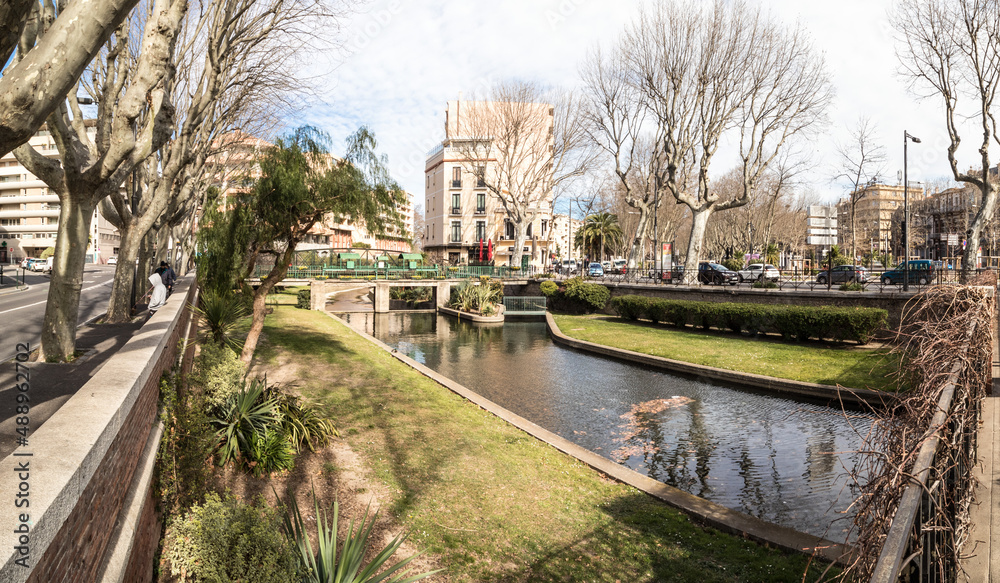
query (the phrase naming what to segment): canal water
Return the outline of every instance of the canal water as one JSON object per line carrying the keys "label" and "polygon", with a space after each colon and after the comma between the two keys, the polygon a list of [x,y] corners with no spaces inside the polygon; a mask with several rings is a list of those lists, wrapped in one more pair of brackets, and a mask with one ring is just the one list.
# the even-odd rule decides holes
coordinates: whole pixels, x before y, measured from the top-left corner
{"label": "canal water", "polygon": [[500,325],[474,324],[431,313],[374,314],[368,313],[339,314],[348,323],[500,405],[577,444],[663,482],[722,505],[772,522],[839,542],[846,540],[850,518],[847,509],[854,494],[845,468],[854,468],[857,450],[873,419],[866,415],[730,387],[674,375],[566,348],[550,341],[544,322],[510,322]]}

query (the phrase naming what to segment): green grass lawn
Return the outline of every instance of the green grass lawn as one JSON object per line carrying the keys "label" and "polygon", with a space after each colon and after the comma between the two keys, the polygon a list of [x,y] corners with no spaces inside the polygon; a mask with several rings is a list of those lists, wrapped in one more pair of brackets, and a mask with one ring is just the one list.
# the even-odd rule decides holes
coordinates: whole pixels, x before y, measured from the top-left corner
{"label": "green grass lawn", "polygon": [[565,335],[597,344],[713,367],[800,381],[857,388],[869,388],[881,390],[895,390],[893,373],[897,370],[897,356],[888,353],[888,349],[842,344],[829,344],[818,342],[787,342],[773,338],[754,338],[727,333],[628,321],[608,315],[554,315],[555,321]]}
{"label": "green grass lawn", "polygon": [[687,582],[796,582],[818,580],[822,569],[803,556],[786,554],[694,524],[684,515],[633,488],[605,478],[597,472],[489,414],[409,368],[324,314],[281,306],[268,317],[258,358],[264,365],[294,367],[302,394],[325,407],[343,437],[393,496],[384,507],[410,534],[415,545],[435,555],[446,569],[447,581]]}
{"label": "green grass lawn", "polygon": [[266,302],[268,306],[285,305],[290,305],[295,306],[297,303],[297,291],[304,289],[309,289],[310,286],[291,286],[289,287],[284,287],[279,291],[274,291],[266,296]]}

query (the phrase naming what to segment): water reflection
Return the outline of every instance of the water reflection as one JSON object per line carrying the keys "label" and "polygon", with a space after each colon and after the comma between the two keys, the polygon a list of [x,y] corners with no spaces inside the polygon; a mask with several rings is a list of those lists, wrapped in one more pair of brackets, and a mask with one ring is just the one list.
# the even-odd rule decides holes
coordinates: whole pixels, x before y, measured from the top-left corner
{"label": "water reflection", "polygon": [[551,342],[542,322],[511,322],[501,325],[479,325],[432,314],[390,314],[355,313],[342,316],[350,325],[368,333],[504,407],[584,447],[666,483],[734,509],[796,529],[836,540],[844,540],[847,521],[836,521],[849,505],[849,484],[843,467],[854,467],[855,451],[872,420],[865,415],[852,414],[853,428],[840,410],[711,384],[567,349]]}

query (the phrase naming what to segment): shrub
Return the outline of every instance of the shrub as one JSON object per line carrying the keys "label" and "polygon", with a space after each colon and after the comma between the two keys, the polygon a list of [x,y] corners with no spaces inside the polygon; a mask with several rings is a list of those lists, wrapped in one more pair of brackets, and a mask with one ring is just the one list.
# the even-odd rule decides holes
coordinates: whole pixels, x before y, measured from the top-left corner
{"label": "shrub", "polygon": [[839,287],[839,291],[864,291],[865,288],[864,285],[858,282],[846,282]]}
{"label": "shrub", "polygon": [[610,292],[607,287],[600,284],[588,283],[583,282],[581,278],[577,277],[567,280],[563,295],[568,305],[565,307],[571,311],[588,313],[603,310],[610,297]]}
{"label": "shrub", "polygon": [[558,293],[558,286],[555,282],[551,281],[543,281],[540,285],[541,293],[547,297],[551,297]]}
{"label": "shrub", "polygon": [[224,465],[231,461],[243,461],[248,463],[261,461],[253,457],[255,444],[268,428],[280,424],[280,417],[277,410],[277,402],[272,398],[262,398],[264,392],[265,384],[262,379],[255,379],[228,397],[225,402],[213,411],[211,423],[215,427],[220,443],[219,465]]}
{"label": "shrub", "polygon": [[758,280],[753,283],[752,286],[753,288],[768,289],[778,289],[778,284],[772,281],[768,281]]}
{"label": "shrub", "polygon": [[311,288],[304,289],[298,290],[297,295],[297,307],[301,309],[311,309]]}
{"label": "shrub", "polygon": [[201,386],[205,401],[210,409],[223,403],[234,393],[241,389],[245,372],[245,365],[240,359],[238,354],[226,346],[207,342],[201,346],[200,352],[196,365],[196,370],[192,378],[195,383]]}
{"label": "shrub", "polygon": [[290,583],[299,581],[299,561],[294,547],[281,533],[281,519],[276,511],[261,503],[248,505],[228,496],[224,500],[214,493],[207,496],[204,504],[193,506],[185,515],[170,526],[164,548],[164,557],[169,563],[171,573],[183,583],[190,581],[218,583],[237,581],[252,581],[260,583]]}
{"label": "shrub", "polygon": [[322,446],[328,443],[330,437],[339,435],[332,422],[320,414],[320,410],[306,403],[301,402],[300,398],[281,391],[275,385],[265,389],[263,397],[276,400],[282,433],[298,452],[303,444],[314,452],[314,444]]}
{"label": "shrub", "polygon": [[731,258],[733,259],[727,259],[720,261],[720,264],[733,271],[738,271],[744,268],[744,261],[740,259]]}
{"label": "shrub", "polygon": [[875,333],[885,325],[888,315],[885,310],[874,308],[841,308],[825,306],[815,307],[683,301],[656,299],[639,296],[621,296],[611,300],[611,307],[620,317],[631,320],[646,319],[655,322],[665,322],[680,326],[691,325],[695,327],[725,329],[735,332],[764,333],[780,333],[784,338],[850,340],[865,345]]}
{"label": "shrub", "polygon": [[156,490],[163,508],[169,512],[188,507],[204,497],[211,475],[211,469],[207,461],[214,450],[217,442],[205,412],[205,404],[198,390],[179,391],[180,376],[173,371],[161,377],[160,392],[163,405],[160,415],[164,428],[157,455]]}

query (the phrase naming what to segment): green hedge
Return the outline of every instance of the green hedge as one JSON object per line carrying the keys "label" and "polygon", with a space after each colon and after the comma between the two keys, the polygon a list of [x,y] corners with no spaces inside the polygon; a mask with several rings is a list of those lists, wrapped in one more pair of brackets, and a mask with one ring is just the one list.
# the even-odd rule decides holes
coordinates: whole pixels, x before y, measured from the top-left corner
{"label": "green hedge", "polygon": [[579,276],[565,281],[563,286],[559,287],[558,291],[552,296],[556,309],[573,313],[593,313],[604,309],[610,297],[610,290],[603,285],[584,282]]}
{"label": "green hedge", "polygon": [[630,295],[612,298],[611,308],[622,318],[633,320],[643,319],[680,326],[690,325],[707,329],[712,328],[751,333],[779,333],[786,339],[820,339],[851,340],[863,345],[870,340],[876,331],[884,327],[888,317],[887,310],[875,308],[842,308],[826,306],[816,307],[732,303],[717,303],[660,299]]}
{"label": "green hedge", "polygon": [[298,290],[297,295],[297,307],[303,309],[311,309],[311,287],[310,288]]}

